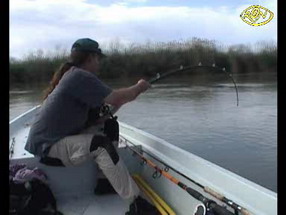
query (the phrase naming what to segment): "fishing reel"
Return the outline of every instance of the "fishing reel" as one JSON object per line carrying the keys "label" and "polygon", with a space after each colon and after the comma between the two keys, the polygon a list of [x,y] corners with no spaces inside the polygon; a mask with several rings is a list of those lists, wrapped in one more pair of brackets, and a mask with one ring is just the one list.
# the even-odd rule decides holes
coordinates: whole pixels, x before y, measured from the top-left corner
{"label": "fishing reel", "polygon": [[114,141],[118,142],[119,140],[119,124],[117,120],[118,117],[113,115],[111,112],[109,105],[105,104],[104,104],[100,107],[100,111],[99,115],[100,117],[104,117],[109,115],[109,117],[104,123],[104,130],[103,128],[104,133],[112,142]]}
{"label": "fishing reel", "polygon": [[111,106],[107,104],[102,104],[104,105],[101,105],[99,112],[99,116],[102,117],[108,116],[108,115],[112,118],[116,118],[117,120],[117,116],[113,116],[112,111],[111,113],[111,108],[110,108]]}

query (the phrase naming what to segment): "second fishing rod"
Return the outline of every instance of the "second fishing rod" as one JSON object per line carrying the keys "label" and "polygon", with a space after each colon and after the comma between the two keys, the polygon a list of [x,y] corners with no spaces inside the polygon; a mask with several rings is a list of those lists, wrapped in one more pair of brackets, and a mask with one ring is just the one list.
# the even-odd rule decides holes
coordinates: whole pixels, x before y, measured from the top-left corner
{"label": "second fishing rod", "polygon": [[[143,152],[152,158],[165,166],[165,167],[163,170],[166,172],[170,171],[168,170],[170,169],[178,174],[183,177],[195,184],[199,187],[201,188],[207,193],[219,200],[225,203],[229,206],[233,208],[235,212],[235,214],[239,214],[240,213],[243,215],[251,215],[251,213],[245,208],[239,205],[231,200],[227,198],[223,195],[214,190],[209,187],[203,185],[187,176],[179,171],[173,167],[167,164],[150,153],[145,150],[138,148],[138,146],[133,143],[125,138],[121,135],[120,134],[121,141],[123,141],[126,146],[127,142],[129,143],[137,149],[138,151]],[[157,174],[156,171],[153,177]],[[145,160],[144,163],[146,163]]]}
{"label": "second fishing rod", "polygon": [[160,168],[154,163],[150,160],[146,158],[140,153],[136,150],[132,148],[127,144],[126,143],[127,148],[131,150],[134,154],[138,155],[143,161],[145,163],[149,166],[155,169],[155,173],[159,173],[169,180],[173,183],[180,187],[180,188],[184,190],[194,198],[202,202],[208,210],[212,212],[211,214],[216,215],[236,215],[225,208],[226,207],[221,206],[214,201],[206,197],[199,192],[188,186],[164,170]]}

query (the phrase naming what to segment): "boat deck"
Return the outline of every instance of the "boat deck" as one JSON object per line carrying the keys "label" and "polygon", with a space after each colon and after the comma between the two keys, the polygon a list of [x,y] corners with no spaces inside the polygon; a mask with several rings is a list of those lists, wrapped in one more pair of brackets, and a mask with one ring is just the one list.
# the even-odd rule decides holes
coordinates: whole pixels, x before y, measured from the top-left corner
{"label": "boat deck", "polygon": [[117,214],[118,215],[125,215],[125,212],[127,212],[129,207],[129,203],[123,200],[119,195],[115,194],[111,194],[99,196],[91,193],[86,195],[78,196],[68,196],[64,198],[57,198],[58,210],[65,215],[94,215],[98,214],[111,215]]}
{"label": "boat deck", "polygon": [[[254,215],[277,215],[277,194],[248,180],[199,157],[183,150],[159,138],[128,125],[120,122],[120,130],[122,146],[118,148],[118,152],[129,171],[131,175],[139,173],[142,177],[159,196],[179,215],[194,214],[198,206],[203,204],[199,201],[191,196],[186,192],[164,177],[153,179],[154,169],[145,164],[128,149],[123,146],[128,141],[136,146],[127,145],[137,150],[143,149],[193,180],[216,191],[249,210]],[[97,183],[100,173],[95,162],[91,160],[80,166],[72,167],[52,167],[39,163],[37,158],[25,151],[24,148],[31,123],[39,107],[35,107],[17,118],[10,122],[10,164],[19,164],[24,163],[30,168],[37,167],[45,172],[48,177],[49,185],[57,200],[58,208],[64,215],[81,215],[98,214],[103,215],[114,214],[121,215],[128,211],[129,203],[120,198],[117,194],[98,196],[94,195],[93,190]],[[208,198],[215,201],[219,204],[224,206],[225,204],[203,191],[200,187],[173,171],[171,171],[171,175],[187,185],[201,193]],[[162,168],[167,167],[143,153],[146,158],[150,159]]]}

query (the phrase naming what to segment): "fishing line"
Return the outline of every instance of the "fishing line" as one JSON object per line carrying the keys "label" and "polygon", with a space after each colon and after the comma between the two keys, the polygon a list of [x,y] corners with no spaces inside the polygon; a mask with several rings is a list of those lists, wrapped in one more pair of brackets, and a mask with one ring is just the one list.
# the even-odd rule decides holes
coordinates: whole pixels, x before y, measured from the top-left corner
{"label": "fishing line", "polygon": [[212,66],[202,65],[200,62],[199,65],[193,66],[187,66],[185,67],[181,65],[179,69],[172,70],[164,73],[158,73],[152,78],[148,81],[151,85],[152,84],[167,77],[176,73],[179,72],[190,70],[194,70],[199,68],[212,69],[219,71],[221,71],[225,73],[232,81],[234,85],[236,91],[237,103],[237,107],[239,104],[239,99],[237,86],[235,81],[232,76],[232,74],[226,71],[225,67],[222,68],[218,67],[214,64]]}

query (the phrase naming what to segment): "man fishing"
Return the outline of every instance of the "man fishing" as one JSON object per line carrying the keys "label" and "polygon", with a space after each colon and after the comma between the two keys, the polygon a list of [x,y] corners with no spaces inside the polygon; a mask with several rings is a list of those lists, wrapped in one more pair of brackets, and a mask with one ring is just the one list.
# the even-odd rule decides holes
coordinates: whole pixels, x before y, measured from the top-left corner
{"label": "man fishing", "polygon": [[139,196],[140,191],[123,162],[120,158],[116,150],[117,144],[103,131],[108,130],[105,118],[100,118],[100,109],[105,104],[112,105],[114,111],[118,110],[121,106],[136,99],[138,95],[147,90],[151,86],[148,82],[142,79],[135,84],[127,88],[116,89],[114,90],[98,79],[99,67],[100,60],[105,56],[102,52],[97,42],[88,38],[84,38],[76,41],[72,46],[68,62],[62,65],[58,71],[56,71],[45,94],[43,103],[37,116],[31,128],[25,148],[29,152],[40,158],[40,162],[47,165],[58,166],[76,166],[81,164],[91,158],[95,161],[116,192],[124,199],[130,202],[130,211],[125,214],[159,214],[156,208]]}

